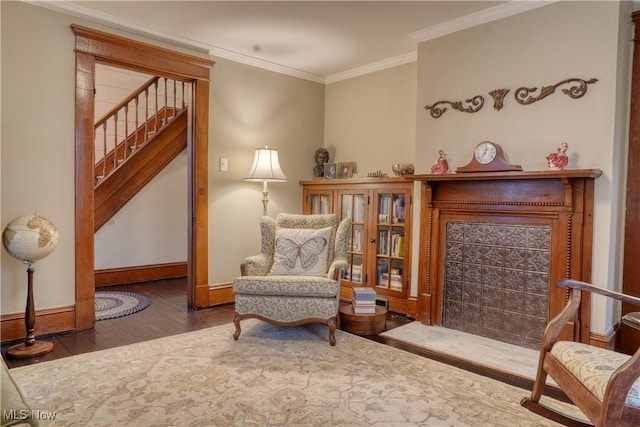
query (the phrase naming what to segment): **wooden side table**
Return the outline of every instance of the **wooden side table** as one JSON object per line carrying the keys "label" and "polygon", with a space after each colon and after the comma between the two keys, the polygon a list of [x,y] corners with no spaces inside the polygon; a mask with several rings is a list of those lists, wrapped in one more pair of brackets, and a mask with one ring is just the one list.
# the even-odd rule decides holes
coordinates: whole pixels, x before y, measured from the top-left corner
{"label": "wooden side table", "polygon": [[387,309],[380,306],[376,306],[376,313],[360,314],[355,314],[351,304],[342,304],[339,309],[340,321],[340,329],[358,335],[376,335],[386,330],[386,323]]}

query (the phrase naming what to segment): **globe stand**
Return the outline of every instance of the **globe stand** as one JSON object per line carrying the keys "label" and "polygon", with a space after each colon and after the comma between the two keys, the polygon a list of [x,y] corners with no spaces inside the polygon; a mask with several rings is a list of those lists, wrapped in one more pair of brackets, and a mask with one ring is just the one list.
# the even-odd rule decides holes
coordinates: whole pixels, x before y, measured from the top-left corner
{"label": "globe stand", "polygon": [[27,301],[25,313],[25,324],[27,335],[24,342],[10,347],[7,351],[7,356],[11,358],[20,359],[35,357],[51,352],[53,349],[53,343],[45,341],[36,341],[34,334],[35,316],[35,308],[33,294],[33,274],[34,270],[32,262],[25,262],[27,265],[28,286]]}

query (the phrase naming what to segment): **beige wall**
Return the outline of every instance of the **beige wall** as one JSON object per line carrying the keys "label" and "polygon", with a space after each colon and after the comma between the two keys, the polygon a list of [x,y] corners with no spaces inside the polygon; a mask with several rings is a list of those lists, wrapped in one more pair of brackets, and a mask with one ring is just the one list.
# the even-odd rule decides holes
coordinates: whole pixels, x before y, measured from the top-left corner
{"label": "beige wall", "polygon": [[325,146],[329,149],[332,162],[356,162],[358,177],[366,177],[369,172],[382,171],[393,177],[391,166],[395,163],[413,162],[415,138],[415,100],[417,90],[416,62],[326,85],[325,118]]}
{"label": "beige wall", "polygon": [[[593,268],[592,278],[595,283],[613,289],[620,290],[624,184],[627,131],[631,37],[631,4],[612,2],[558,2],[521,14],[420,43],[417,68],[412,64],[328,85],[326,101],[325,144],[336,152],[339,161],[344,158],[355,161],[367,171],[380,169],[390,173],[390,164],[400,161],[415,161],[417,173],[428,173],[441,148],[446,152],[452,170],[469,162],[475,145],[485,139],[502,144],[509,162],[522,165],[525,170],[543,170],[547,168],[545,156],[563,142],[569,143],[570,168],[600,168],[604,175],[597,180]],[[512,96],[517,87],[551,85],[571,77],[598,79],[583,98],[573,100],[559,91],[543,100],[528,106],[517,104]],[[433,119],[423,107],[440,100],[463,100],[479,94],[485,96],[485,105],[479,113],[470,114],[449,110],[438,119]],[[592,331],[607,333],[617,316],[616,309],[597,298],[593,304]],[[500,88],[511,88],[502,111],[494,111],[489,91]],[[386,112],[377,101],[388,93],[393,93]],[[413,150],[406,141],[414,130],[411,126],[411,113],[416,120]],[[419,224],[416,220],[413,240],[418,241]],[[412,294],[416,294],[416,276],[414,264]],[[418,86],[412,90],[413,80],[413,72]],[[404,111],[402,117],[394,116],[395,111]],[[415,99],[416,103],[409,109],[405,106]],[[420,211],[416,208],[414,214],[417,220]]]}
{"label": "beige wall", "polygon": [[[620,270],[617,259],[621,258],[620,212],[622,208],[619,187],[625,166],[621,155],[627,141],[623,118],[628,116],[630,27],[630,4],[620,5],[616,2],[559,2],[524,13],[419,44],[416,162],[418,171],[426,171],[435,160],[439,149],[446,150],[452,170],[466,164],[471,158],[473,147],[484,139],[501,143],[509,162],[522,165],[525,170],[546,170],[545,155],[555,150],[561,142],[568,142],[571,168],[601,168],[604,174],[597,180],[592,280],[598,285],[620,290]],[[515,88],[552,85],[570,77],[597,78],[599,82],[589,86],[587,95],[575,101],[559,91],[541,101],[524,107],[516,103],[513,96]],[[439,100],[463,100],[479,94],[485,95],[485,107],[477,113],[468,114],[450,110],[437,119],[431,118],[422,108]],[[611,326],[612,308],[597,299],[593,304],[592,330],[603,333]],[[511,88],[502,111],[495,111],[487,92],[499,88]],[[618,34],[626,35],[618,46]]]}
{"label": "beige wall", "polygon": [[[60,235],[59,246],[50,256],[35,265],[35,303],[38,310],[74,304],[74,88],[75,72],[74,37],[69,25],[75,23],[181,51],[185,49],[146,39],[22,2],[1,2],[2,86],[1,224],[3,228],[15,216],[37,211],[57,224]],[[301,211],[301,194],[298,181],[312,178],[313,152],[323,144],[324,89],[322,85],[220,59],[212,70],[210,113],[209,283],[226,283],[239,274],[239,265],[243,257],[259,252],[259,219],[262,214],[261,184],[242,181],[250,166],[255,148],[266,145],[279,149],[282,168],[290,181],[270,185],[269,214]],[[130,265],[184,260],[185,241],[167,242],[163,229],[167,228],[166,221],[159,227],[135,227],[158,215],[157,210],[170,207],[165,192],[168,187],[177,192],[175,205],[187,197],[177,189],[186,179],[186,162],[179,157],[133,202],[104,228],[113,232],[110,236],[100,234],[95,238],[102,267],[111,267],[119,263]],[[26,276],[24,266],[2,251],[1,288],[1,314],[23,312],[26,298]],[[161,245],[173,245],[176,253],[152,260],[148,257]],[[229,158],[229,172],[217,172],[218,157]],[[114,241],[120,241],[127,250],[119,250]],[[154,214],[150,215],[147,204],[154,206]],[[178,210],[184,210],[184,206],[174,206]]]}
{"label": "beige wall", "polygon": [[[69,305],[74,303],[74,82],[75,56],[73,50],[74,38],[69,26],[71,18],[20,2],[1,2],[2,102],[1,156],[2,168],[2,228],[15,217],[36,211],[48,218],[57,226],[60,236],[57,248],[51,255],[35,264],[34,283],[36,309]],[[26,299],[26,278],[25,267],[2,250],[1,259],[1,301],[2,313],[23,312]]]}
{"label": "beige wall", "polygon": [[[224,283],[239,275],[239,264],[244,257],[260,253],[259,220],[262,215],[262,183],[244,181],[252,162],[255,149],[267,145],[278,150],[281,168],[289,180],[285,183],[269,183],[268,215],[273,216],[280,212],[297,213],[301,211],[302,198],[299,180],[313,179],[314,151],[323,145],[324,103],[324,89],[323,85],[222,59],[214,58],[217,62],[213,69],[210,112],[211,134],[209,160],[209,235],[209,281],[213,284]],[[218,161],[220,157],[228,159],[229,172],[218,172]]]}

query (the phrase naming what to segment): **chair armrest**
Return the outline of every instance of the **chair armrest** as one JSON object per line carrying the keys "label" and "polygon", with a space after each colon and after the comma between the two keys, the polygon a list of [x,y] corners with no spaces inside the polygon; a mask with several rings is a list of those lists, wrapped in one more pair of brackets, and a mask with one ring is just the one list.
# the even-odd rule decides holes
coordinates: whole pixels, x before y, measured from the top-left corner
{"label": "chair armrest", "polygon": [[589,283],[571,279],[564,279],[557,282],[557,287],[562,288],[567,287],[591,292],[606,296],[630,304],[640,307],[640,298],[629,295],[616,292],[593,285]]}
{"label": "chair armrest", "polygon": [[263,276],[268,274],[271,267],[271,260],[264,253],[259,255],[252,256],[244,259],[240,267],[242,276]]}
{"label": "chair armrest", "polygon": [[635,329],[640,330],[640,312],[630,312],[632,313],[627,313],[622,319],[622,323],[626,325]]}
{"label": "chair armrest", "polygon": [[327,277],[335,280],[339,280],[342,278],[343,274],[348,268],[348,263],[346,258],[335,258],[329,267]]}
{"label": "chair armrest", "polygon": [[566,306],[555,318],[550,321],[545,330],[542,345],[544,350],[547,351],[554,345],[567,322],[571,320],[580,306],[582,290],[602,295],[634,305],[640,306],[640,298],[612,291],[584,282],[572,279],[564,279],[556,283],[558,288],[570,288],[570,297]]}
{"label": "chair armrest", "polygon": [[546,327],[543,335],[542,344],[541,361],[544,356],[542,352],[549,352],[558,339],[560,334],[567,323],[572,320],[580,306],[581,300],[581,290],[568,285],[568,283],[563,283],[563,286],[559,286],[561,281],[557,283],[557,287],[564,287],[568,286],[570,289],[570,295],[567,304],[560,313],[550,320]]}

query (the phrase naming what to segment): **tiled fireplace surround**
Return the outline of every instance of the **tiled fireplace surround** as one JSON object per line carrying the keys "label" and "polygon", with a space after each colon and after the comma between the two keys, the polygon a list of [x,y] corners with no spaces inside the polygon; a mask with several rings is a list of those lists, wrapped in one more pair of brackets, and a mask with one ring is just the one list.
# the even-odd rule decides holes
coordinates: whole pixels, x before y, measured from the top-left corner
{"label": "tiled fireplace surround", "polygon": [[[418,297],[418,318],[422,323],[442,326],[538,350],[547,321],[561,310],[566,300],[566,293],[554,287],[557,280],[567,277],[590,281],[594,181],[602,172],[591,169],[559,171],[466,173],[440,175],[416,175],[411,178],[422,182],[420,261]],[[589,341],[589,299],[585,298],[579,315],[564,333],[566,338],[584,342]]]}
{"label": "tiled fireplace surround", "polygon": [[551,234],[551,228],[546,225],[522,225],[496,224],[467,221],[447,221],[445,227],[444,280],[442,326],[538,350],[547,320]]}

